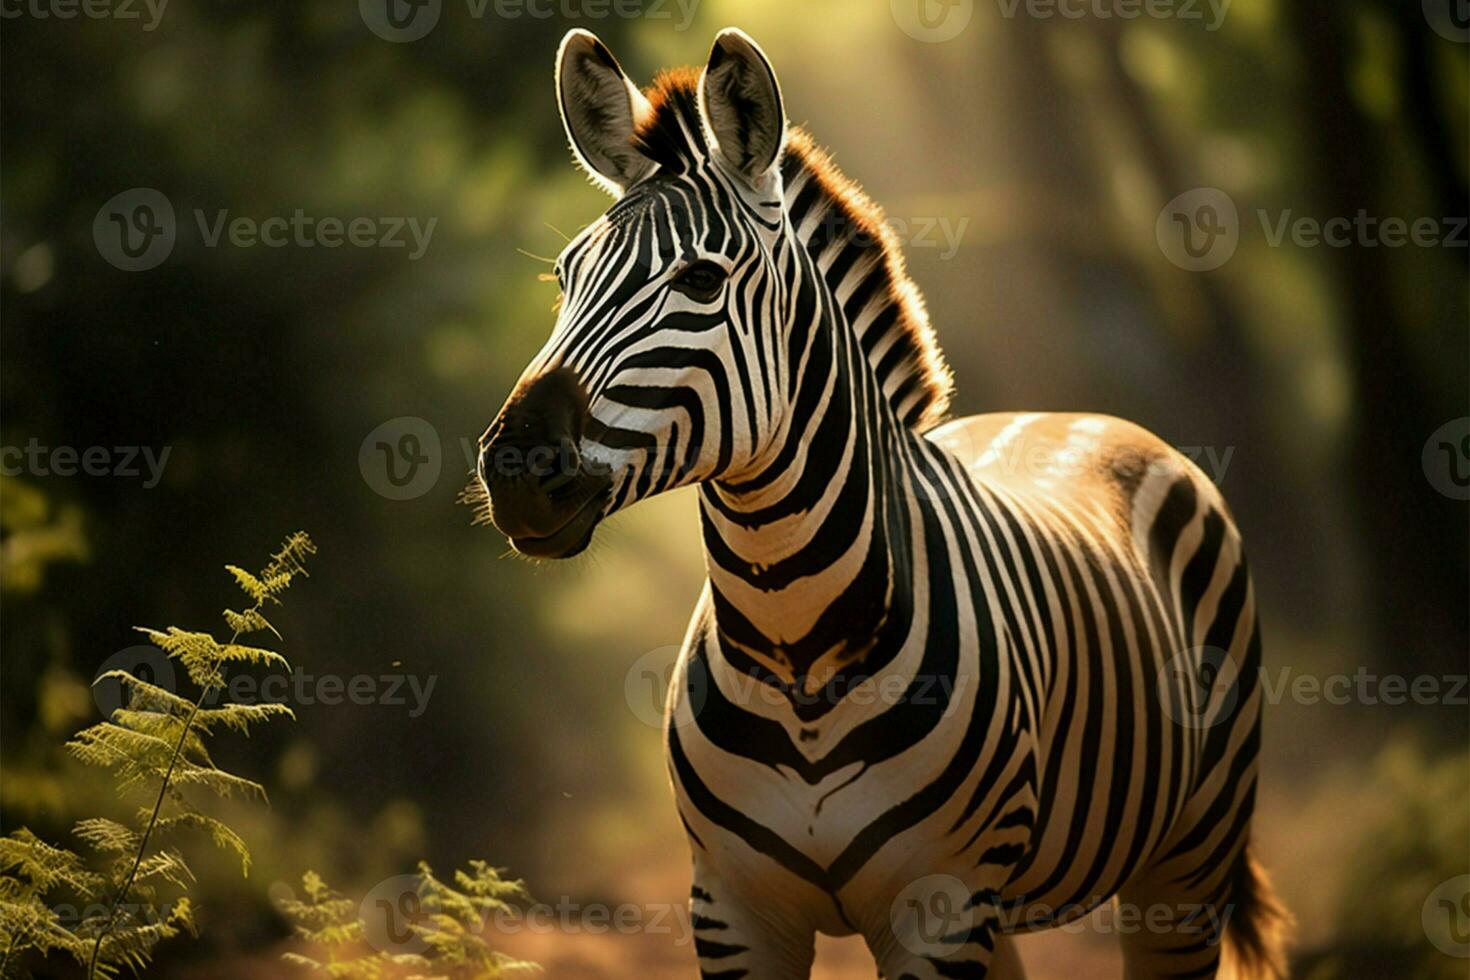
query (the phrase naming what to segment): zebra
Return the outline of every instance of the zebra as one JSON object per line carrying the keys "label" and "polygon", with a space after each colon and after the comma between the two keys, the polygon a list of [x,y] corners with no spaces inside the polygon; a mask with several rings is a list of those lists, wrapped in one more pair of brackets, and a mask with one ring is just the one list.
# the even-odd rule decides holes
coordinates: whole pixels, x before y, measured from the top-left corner
{"label": "zebra", "polygon": [[478,486],[485,515],[525,557],[567,558],[584,550],[605,517],[673,488],[697,485],[707,576],[670,682],[663,727],[669,776],[692,854],[691,918],[699,967],[705,980],[807,978],[817,934],[862,936],[883,978],[1022,977],[1013,937],[1115,908],[1127,977],[1281,977],[1286,915],[1249,845],[1259,742],[1261,642],[1253,587],[1237,527],[1215,484],[1161,439],[1117,417],[1005,412],[945,421],[954,384],[884,214],[787,115],[772,63],[749,36],[734,28],[719,32],[704,68],[667,70],[641,91],[595,34],[572,29],[558,50],[554,89],[575,161],[616,202],[568,244],[554,264],[561,294],[555,327],[479,441]]}

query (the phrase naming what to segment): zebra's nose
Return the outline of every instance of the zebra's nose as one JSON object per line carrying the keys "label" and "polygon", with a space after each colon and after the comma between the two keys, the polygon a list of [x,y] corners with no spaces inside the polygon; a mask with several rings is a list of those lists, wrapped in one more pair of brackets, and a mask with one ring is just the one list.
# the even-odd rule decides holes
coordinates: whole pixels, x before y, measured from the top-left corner
{"label": "zebra's nose", "polygon": [[588,410],[587,394],[572,370],[558,367],[520,383],[481,440],[478,473],[489,495],[491,520],[520,550],[529,550],[560,535],[575,523],[586,523],[588,535],[597,515],[584,513],[609,483],[606,476],[585,465],[578,448]]}

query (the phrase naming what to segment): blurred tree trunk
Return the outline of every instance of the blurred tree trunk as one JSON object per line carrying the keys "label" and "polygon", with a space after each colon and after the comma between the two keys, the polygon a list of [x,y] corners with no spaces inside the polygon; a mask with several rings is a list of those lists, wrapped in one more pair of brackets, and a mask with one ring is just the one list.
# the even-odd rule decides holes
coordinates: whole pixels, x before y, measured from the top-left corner
{"label": "blurred tree trunk", "polygon": [[[1447,420],[1467,414],[1463,388],[1456,396],[1438,396],[1416,363],[1405,320],[1392,298],[1386,249],[1354,246],[1326,251],[1338,293],[1342,298],[1348,356],[1355,386],[1354,409],[1343,474],[1357,498],[1371,599],[1376,608],[1377,648],[1381,663],[1462,672],[1470,639],[1470,568],[1465,505],[1434,490],[1421,467],[1421,450],[1431,433]],[[1349,53],[1354,47],[1353,22],[1343,4],[1329,0],[1298,0],[1283,7],[1300,54],[1299,105],[1318,212],[1324,217],[1354,216],[1362,209],[1380,218],[1378,134],[1355,104],[1349,83]],[[1463,369],[1467,362],[1462,333],[1453,350],[1443,352]],[[1422,56],[1419,50],[1404,51],[1406,60]],[[1444,161],[1426,160],[1426,166],[1438,169]]]}
{"label": "blurred tree trunk", "polygon": [[[1433,193],[1437,217],[1470,215],[1470,192],[1461,169],[1464,162],[1455,151],[1452,134],[1445,118],[1446,101],[1434,75],[1437,51],[1447,43],[1427,27],[1421,6],[1401,0],[1373,0],[1394,25],[1400,47],[1400,103],[1407,125],[1415,137],[1426,171],[1426,180]],[[1465,263],[1461,253],[1452,249],[1443,249],[1444,254],[1464,271]]]}
{"label": "blurred tree trunk", "polygon": [[[1207,428],[1216,444],[1241,448],[1231,463],[1232,484],[1228,495],[1237,511],[1250,513],[1247,540],[1297,541],[1301,553],[1320,553],[1322,509],[1303,505],[1312,495],[1297,469],[1291,466],[1267,411],[1269,380],[1243,329],[1243,319],[1222,278],[1213,273],[1179,273],[1197,293],[1204,321],[1200,326],[1203,340],[1180,352],[1180,366],[1189,390],[1209,393]],[[1179,163],[1147,94],[1124,63],[1121,45],[1127,22],[1112,18],[1098,20],[1095,29],[1103,47],[1105,71],[1117,102],[1123,133],[1157,194],[1159,205],[1203,183],[1198,175]],[[1295,605],[1305,601],[1316,607],[1324,597],[1321,579],[1290,575],[1270,582],[1274,593]]]}

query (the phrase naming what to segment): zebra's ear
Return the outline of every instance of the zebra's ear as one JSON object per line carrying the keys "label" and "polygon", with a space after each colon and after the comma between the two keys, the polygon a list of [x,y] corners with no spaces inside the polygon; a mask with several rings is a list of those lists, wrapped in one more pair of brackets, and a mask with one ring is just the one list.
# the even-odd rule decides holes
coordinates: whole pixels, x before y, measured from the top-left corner
{"label": "zebra's ear", "polygon": [[699,104],[706,128],[717,144],[718,151],[728,165],[753,183],[760,181],[778,163],[786,139],[786,122],[779,85],[770,61],[754,40],[738,28],[726,28],[716,38],[700,83]]}
{"label": "zebra's ear", "polygon": [[656,165],[633,147],[635,123],[648,109],[648,102],[628,78],[609,49],[594,34],[582,29],[572,29],[563,38],[557,56],[556,85],[560,113],[574,156],[595,183],[616,196],[650,173]]}

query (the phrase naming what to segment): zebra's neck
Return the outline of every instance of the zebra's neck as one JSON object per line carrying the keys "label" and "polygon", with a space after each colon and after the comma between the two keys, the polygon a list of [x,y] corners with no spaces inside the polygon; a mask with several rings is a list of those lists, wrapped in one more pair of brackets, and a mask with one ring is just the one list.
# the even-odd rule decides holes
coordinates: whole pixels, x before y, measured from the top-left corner
{"label": "zebra's neck", "polygon": [[877,672],[906,634],[911,617],[913,563],[905,444],[914,434],[899,420],[841,299],[863,288],[862,279],[879,271],[859,255],[871,245],[859,239],[843,243],[822,235],[823,224],[805,225],[792,215],[793,236],[777,257],[784,281],[790,282],[787,411],[759,470],[736,481],[706,484],[701,495],[703,531],[720,651],[735,667],[786,689],[803,714],[819,714],[837,699],[820,696],[859,675]]}

